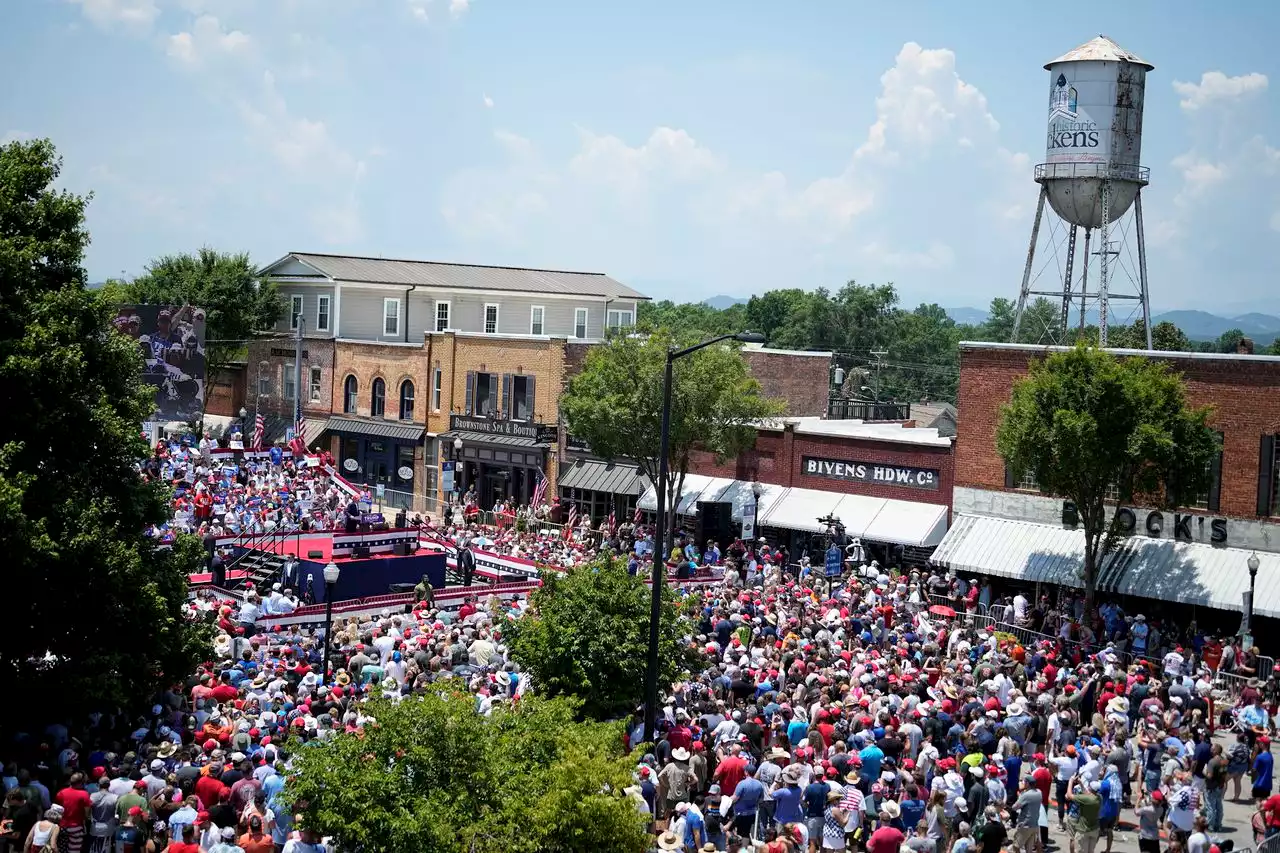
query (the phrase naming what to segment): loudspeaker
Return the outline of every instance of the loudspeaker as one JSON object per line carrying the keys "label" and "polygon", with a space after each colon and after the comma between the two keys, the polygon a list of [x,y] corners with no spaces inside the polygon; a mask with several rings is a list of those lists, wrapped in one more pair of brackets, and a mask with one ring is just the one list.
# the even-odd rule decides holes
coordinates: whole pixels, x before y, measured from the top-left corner
{"label": "loudspeaker", "polygon": [[368,546],[364,544],[360,544],[355,546],[354,546],[352,555],[354,559],[363,559],[368,558],[370,554]]}
{"label": "loudspeaker", "polygon": [[697,502],[696,543],[700,550],[704,547],[708,539],[714,540],[723,546],[735,539],[736,535],[733,529],[732,514],[732,505],[727,502]]}
{"label": "loudspeaker", "polygon": [[307,558],[310,560],[323,560],[323,552],[319,550],[309,550],[307,553]]}
{"label": "loudspeaker", "polygon": [[407,556],[409,553],[409,542],[405,540],[394,542],[393,553],[396,556]]}

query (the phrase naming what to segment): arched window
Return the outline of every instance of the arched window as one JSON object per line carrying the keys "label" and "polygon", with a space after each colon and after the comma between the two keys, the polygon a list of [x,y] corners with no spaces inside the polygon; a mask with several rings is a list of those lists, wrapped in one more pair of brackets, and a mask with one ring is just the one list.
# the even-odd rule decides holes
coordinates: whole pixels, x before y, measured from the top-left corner
{"label": "arched window", "polygon": [[371,407],[370,414],[374,417],[380,417],[384,415],[385,407],[385,383],[383,379],[379,378],[373,380],[371,398]]}
{"label": "arched window", "polygon": [[344,398],[343,409],[344,413],[353,414],[357,412],[358,392],[358,385],[356,377],[349,375],[344,382]]}
{"label": "arched window", "polygon": [[413,420],[415,387],[411,380],[405,379],[400,386],[400,412],[399,416],[401,420]]}

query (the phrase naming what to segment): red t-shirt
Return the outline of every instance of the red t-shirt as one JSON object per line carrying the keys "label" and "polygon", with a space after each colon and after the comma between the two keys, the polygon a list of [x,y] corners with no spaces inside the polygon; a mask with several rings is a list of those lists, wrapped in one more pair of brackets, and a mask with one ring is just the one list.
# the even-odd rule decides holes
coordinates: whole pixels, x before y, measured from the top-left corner
{"label": "red t-shirt", "polygon": [[201,853],[199,844],[194,843],[188,844],[184,843],[180,840],[171,840],[169,845],[166,849],[166,853]]}
{"label": "red t-shirt", "polygon": [[219,779],[206,775],[197,779],[194,786],[194,792],[200,802],[202,809],[207,810],[211,809],[219,803],[221,792],[227,788]]}
{"label": "red t-shirt", "polygon": [[232,685],[223,683],[214,687],[211,692],[212,697],[219,703],[224,703],[232,701],[239,697],[239,691]]}
{"label": "red t-shirt", "polygon": [[68,787],[59,791],[53,800],[65,810],[59,826],[65,828],[83,826],[92,807],[90,795],[83,789],[72,788]]}
{"label": "red t-shirt", "polygon": [[721,761],[715,772],[715,777],[720,780],[722,795],[727,796],[732,796],[737,786],[745,776],[746,762],[741,756],[730,756]]}
{"label": "red t-shirt", "polygon": [[867,842],[868,853],[896,853],[905,841],[905,834],[892,826],[883,826],[873,832]]}
{"label": "red t-shirt", "polygon": [[1050,789],[1053,779],[1053,773],[1046,767],[1037,767],[1032,774],[1032,779],[1042,795],[1043,802],[1048,804],[1050,795]]}
{"label": "red t-shirt", "polygon": [[1273,827],[1280,826],[1280,794],[1273,794],[1263,803],[1262,810],[1266,817],[1268,826]]}

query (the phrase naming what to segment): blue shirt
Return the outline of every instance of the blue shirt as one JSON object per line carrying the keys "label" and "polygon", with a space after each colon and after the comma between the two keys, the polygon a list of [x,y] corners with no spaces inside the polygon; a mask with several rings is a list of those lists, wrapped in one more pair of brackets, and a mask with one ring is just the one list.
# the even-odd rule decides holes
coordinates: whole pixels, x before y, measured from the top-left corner
{"label": "blue shirt", "polygon": [[872,744],[860,751],[859,756],[862,763],[860,777],[864,779],[878,780],[881,773],[881,765],[884,755],[877,745]]}
{"label": "blue shirt", "polygon": [[806,816],[816,818],[824,816],[828,792],[832,789],[824,782],[812,782],[803,790],[803,800],[806,811]]}
{"label": "blue shirt", "polygon": [[924,816],[926,806],[924,801],[919,799],[905,799],[900,804],[901,811],[900,813],[904,831],[909,830],[913,831],[918,823]]}
{"label": "blue shirt", "polygon": [[1260,789],[1270,792],[1272,788],[1273,756],[1269,751],[1260,752],[1255,760],[1254,765],[1255,780],[1252,786],[1256,789]]}
{"label": "blue shirt", "polygon": [[775,791],[773,795],[775,806],[775,820],[779,823],[791,823],[800,822],[804,816],[801,808],[802,792],[797,786],[786,786]]}
{"label": "blue shirt", "polygon": [[701,831],[701,840],[704,844],[707,839],[707,834],[704,818],[692,809],[685,814],[685,833],[684,842],[686,847],[693,850],[698,843],[694,833],[697,829]]}
{"label": "blue shirt", "polygon": [[800,740],[807,736],[808,726],[806,722],[799,720],[794,720],[787,726],[787,734],[788,742],[793,745],[798,744]]}
{"label": "blue shirt", "polygon": [[765,793],[763,785],[754,778],[749,777],[742,780],[735,789],[733,810],[735,815],[754,815]]}

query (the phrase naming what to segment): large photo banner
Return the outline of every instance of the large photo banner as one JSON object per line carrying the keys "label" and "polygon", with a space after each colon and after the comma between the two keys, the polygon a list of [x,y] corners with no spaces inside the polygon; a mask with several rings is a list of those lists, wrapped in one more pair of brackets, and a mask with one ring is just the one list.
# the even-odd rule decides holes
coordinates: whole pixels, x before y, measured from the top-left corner
{"label": "large photo banner", "polygon": [[144,361],[144,379],[156,388],[156,421],[191,421],[200,418],[203,409],[205,374],[205,313],[203,309],[186,306],[135,305],[119,307],[113,326],[136,341]]}

